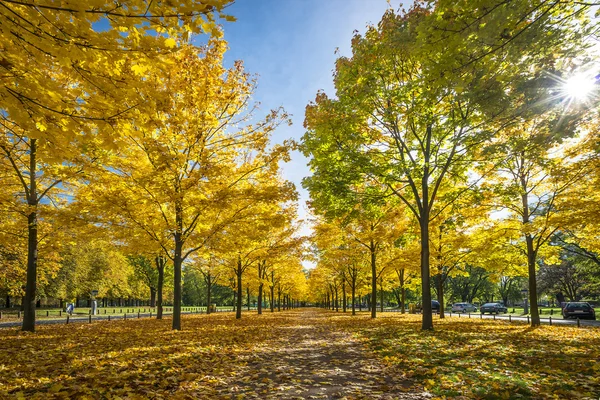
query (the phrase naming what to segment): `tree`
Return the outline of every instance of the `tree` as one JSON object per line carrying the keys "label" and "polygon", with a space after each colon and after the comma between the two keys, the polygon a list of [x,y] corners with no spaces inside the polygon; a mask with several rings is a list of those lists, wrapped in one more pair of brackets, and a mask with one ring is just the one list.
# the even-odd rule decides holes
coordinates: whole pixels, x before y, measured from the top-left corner
{"label": "tree", "polygon": [[265,181],[265,177],[277,170],[279,161],[287,159],[290,145],[286,143],[267,148],[270,134],[280,123],[287,122],[287,116],[280,110],[272,111],[265,119],[253,125],[240,125],[252,116],[252,110],[246,110],[255,85],[238,61],[229,69],[223,68],[223,58],[226,47],[225,41],[216,39],[200,50],[187,44],[169,58],[170,70],[149,70],[144,95],[149,102],[149,108],[121,126],[127,133],[120,150],[111,152],[100,170],[95,171],[87,178],[94,181],[94,186],[86,185],[81,194],[93,202],[99,210],[111,219],[134,226],[163,250],[163,254],[174,263],[174,306],[173,329],[181,329],[181,286],[183,262],[202,248],[216,235],[248,212],[252,202],[269,200],[286,190],[266,186],[274,192],[269,194],[261,188],[255,190],[255,183]]}
{"label": "tree", "polygon": [[[363,181],[386,186],[405,204],[419,223],[421,239],[421,284],[423,308],[422,329],[432,329],[430,278],[430,223],[476,181],[471,183],[466,172],[473,160],[471,154],[481,143],[494,135],[494,131],[487,129],[491,121],[511,120],[510,94],[504,82],[516,79],[534,63],[549,58],[545,45],[553,44],[552,51],[569,42],[573,35],[564,34],[577,29],[567,23],[552,25],[574,9],[568,5],[557,6],[549,12],[537,16],[537,7],[530,4],[512,8],[507,3],[497,6],[463,1],[456,5],[452,2],[419,2],[404,15],[388,11],[376,27],[369,27],[365,35],[355,35],[352,41],[352,58],[338,58],[335,75],[336,99],[330,99],[321,91],[307,109],[305,123],[307,131],[303,138],[303,152],[312,157],[310,164],[315,172],[307,182],[313,196],[319,188],[330,187],[340,198],[353,186]],[[499,23],[499,19],[514,22],[517,33]],[[488,38],[493,42],[492,46],[482,46],[481,41],[487,43]]]}
{"label": "tree", "polygon": [[[158,63],[155,56],[176,46],[176,40],[154,32],[177,34],[201,33],[203,23],[207,31],[216,30],[211,11],[220,12],[229,1],[204,2],[190,1],[176,5],[131,0],[120,3],[116,10],[113,2],[80,1],[57,5],[52,2],[14,1],[3,2],[0,12],[0,40],[3,44],[3,53],[0,57],[0,67],[5,73],[0,74],[2,105],[0,109],[2,132],[0,143],[3,154],[10,162],[14,175],[23,185],[23,201],[27,204],[28,252],[24,315],[22,329],[26,331],[34,331],[38,253],[38,209],[41,202],[73,176],[71,170],[77,171],[76,158],[82,149],[77,145],[96,140],[109,147],[115,135],[113,125],[117,119],[140,102],[136,90],[145,82],[130,72]],[[101,30],[92,28],[92,24],[104,22],[109,29]],[[189,7],[195,7],[196,13],[188,14]]]}

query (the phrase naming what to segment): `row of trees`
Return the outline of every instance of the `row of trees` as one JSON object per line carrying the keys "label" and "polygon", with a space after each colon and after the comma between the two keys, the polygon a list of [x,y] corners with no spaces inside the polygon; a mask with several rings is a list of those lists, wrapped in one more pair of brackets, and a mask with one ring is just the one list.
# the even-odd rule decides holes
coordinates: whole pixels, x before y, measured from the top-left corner
{"label": "row of trees", "polygon": [[[418,2],[407,11],[387,11],[378,25],[352,39],[352,56],[338,58],[334,76],[335,98],[320,92],[307,108],[302,148],[314,172],[304,183],[311,195],[318,230],[313,241],[319,265],[311,275],[311,287],[320,300],[339,285],[353,285],[358,266],[368,263],[372,300],[388,275],[395,276],[400,292],[411,281],[418,280],[423,308],[422,329],[433,329],[431,306],[433,288],[444,309],[444,293],[451,275],[470,275],[469,267],[486,270],[496,283],[523,276],[527,277],[533,325],[539,325],[537,270],[542,265],[550,267],[561,263],[560,254],[575,245],[592,262],[597,253],[597,195],[592,189],[600,176],[597,152],[597,59],[590,49],[595,26],[588,19],[593,4],[566,2],[484,0],[480,1]],[[373,318],[376,314],[376,301],[371,301]],[[560,239],[565,246],[553,246]]]}
{"label": "row of trees", "polygon": [[[273,130],[290,120],[283,109],[273,110],[260,119],[251,99],[256,83],[239,61],[226,69],[223,58],[227,47],[215,18],[234,19],[223,13],[230,0],[192,0],[173,3],[126,0],[115,6],[114,2],[83,1],[62,3],[30,1],[5,2],[0,12],[1,72],[0,107],[1,128],[0,145],[0,175],[4,189],[0,195],[2,267],[0,281],[5,290],[18,296],[25,286],[23,330],[35,330],[35,305],[45,289],[57,280],[85,292],[104,275],[113,281],[127,275],[125,265],[132,265],[137,276],[157,298],[160,310],[166,276],[173,276],[173,329],[181,329],[182,279],[185,264],[217,279],[216,263],[235,275],[239,318],[243,280],[257,266],[260,283],[272,279],[285,295],[302,289],[303,275],[299,262],[301,240],[297,238],[295,202],[298,196],[293,185],[281,178],[278,163],[288,161],[293,142],[269,143]],[[85,253],[70,257],[70,251],[83,252],[99,237],[104,248],[91,254],[106,259],[103,267],[84,283],[70,273],[69,262],[84,263]],[[211,36],[201,48],[191,44],[195,33]]]}

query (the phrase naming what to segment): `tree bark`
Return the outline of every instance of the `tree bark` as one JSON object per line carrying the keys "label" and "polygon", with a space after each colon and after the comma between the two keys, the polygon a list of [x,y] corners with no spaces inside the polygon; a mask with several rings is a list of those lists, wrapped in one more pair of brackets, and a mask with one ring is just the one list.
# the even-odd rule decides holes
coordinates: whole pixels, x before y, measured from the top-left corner
{"label": "tree bark", "polygon": [[237,280],[237,300],[236,315],[236,319],[241,319],[241,315],[242,289],[242,273],[243,273],[241,256],[239,254],[238,256],[238,260],[236,272]]}
{"label": "tree bark", "polygon": [[207,314],[210,314],[212,305],[211,303],[212,285],[212,278],[210,270],[207,272],[205,276],[206,280],[207,292]]}
{"label": "tree bark", "polygon": [[439,314],[440,319],[444,319],[445,318],[444,309],[444,284],[445,280],[441,274],[440,274],[438,282],[438,301],[440,305],[440,309]]}
{"label": "tree bark", "polygon": [[281,311],[281,288],[279,283],[278,288],[278,302],[277,300],[278,311]]}
{"label": "tree bark", "polygon": [[247,311],[250,311],[250,291],[249,286],[248,284],[246,289],[247,295]]}
{"label": "tree bark", "polygon": [[377,296],[377,284],[376,261],[376,257],[374,241],[371,239],[370,245],[371,267],[372,280],[371,305],[371,318],[376,318],[376,312],[377,314],[376,306],[377,300],[376,294]]}
{"label": "tree bark", "polygon": [[383,282],[382,277],[380,277],[380,311],[383,312],[384,306],[384,297],[383,286],[382,288]]}
{"label": "tree bark", "polygon": [[540,326],[540,319],[538,305],[537,287],[536,278],[536,261],[537,255],[533,245],[533,239],[530,234],[526,234],[527,254],[528,264],[529,286],[530,306],[531,322],[531,326]]}
{"label": "tree bark", "polygon": [[357,277],[353,276],[352,281],[352,285],[351,289],[352,295],[352,315],[356,315],[356,309],[355,305],[356,295],[356,278]]}
{"label": "tree bark", "polygon": [[[422,330],[433,330],[433,325],[430,280],[429,261],[430,254],[429,243],[429,210],[427,210],[426,200],[423,200],[423,209],[420,220],[421,240],[421,265],[422,287]],[[427,184],[424,180],[423,185],[425,190]],[[428,199],[428,196],[423,195],[424,199]]]}
{"label": "tree bark", "polygon": [[274,293],[275,288],[274,279],[274,272],[272,269],[271,273],[271,277],[270,294],[271,292],[270,299],[270,310],[273,314],[274,310],[274,298],[275,300]]}
{"label": "tree bark", "polygon": [[343,313],[346,313],[347,311],[346,293],[345,280],[346,279],[342,280],[342,294],[343,298],[342,309]]}
{"label": "tree bark", "polygon": [[182,290],[182,259],[183,239],[182,235],[183,229],[183,210],[181,204],[176,204],[175,209],[176,225],[176,229],[174,237],[175,245],[174,260],[174,300],[173,305],[172,328],[174,330],[181,330],[181,312]]}
{"label": "tree bark", "polygon": [[156,303],[156,288],[152,287],[150,287],[150,305],[151,307],[155,307]]}
{"label": "tree bark", "polygon": [[30,145],[29,162],[30,166],[29,171],[29,191],[27,200],[29,208],[29,212],[27,216],[28,222],[28,239],[27,272],[24,305],[24,314],[22,328],[23,331],[35,332],[35,311],[37,275],[38,247],[37,209],[38,205],[38,200],[36,176],[37,156],[37,139],[30,139]]}
{"label": "tree bark", "polygon": [[338,312],[339,312],[339,307],[338,292],[338,288],[336,284],[335,291],[335,311]]}
{"label": "tree bark", "polygon": [[155,260],[158,272],[157,297],[156,307],[157,309],[157,319],[162,319],[163,313],[163,296],[164,276],[164,272],[166,260],[161,256],[157,256]]}

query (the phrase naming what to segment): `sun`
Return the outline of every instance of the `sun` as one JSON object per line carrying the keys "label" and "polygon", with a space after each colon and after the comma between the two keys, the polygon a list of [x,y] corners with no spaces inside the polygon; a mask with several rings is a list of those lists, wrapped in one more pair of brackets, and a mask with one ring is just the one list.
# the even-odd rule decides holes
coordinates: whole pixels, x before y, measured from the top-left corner
{"label": "sun", "polygon": [[578,73],[563,81],[563,87],[562,89],[565,95],[569,98],[576,101],[583,102],[590,100],[596,87],[597,77],[589,73]]}

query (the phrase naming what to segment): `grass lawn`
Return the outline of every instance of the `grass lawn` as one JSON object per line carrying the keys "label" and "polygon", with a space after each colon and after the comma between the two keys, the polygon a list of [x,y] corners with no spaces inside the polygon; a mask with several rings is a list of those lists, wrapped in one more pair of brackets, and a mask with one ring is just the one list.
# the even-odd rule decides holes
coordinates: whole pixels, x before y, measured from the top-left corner
{"label": "grass lawn", "polygon": [[[156,307],[143,306],[139,307],[98,307],[98,315],[109,315],[122,316],[126,313],[128,314],[147,313],[151,312],[156,315]],[[56,308],[40,308],[36,310],[36,318],[42,319],[49,318],[66,317],[67,314],[64,309]],[[4,320],[15,320],[19,318],[19,309],[12,308],[10,309],[0,309],[2,316],[0,323]],[[76,316],[86,316],[90,314],[91,307],[76,307],[73,313]],[[183,312],[189,312],[206,311],[206,307],[182,307]],[[231,311],[233,306],[219,306],[216,308],[220,311]],[[168,314],[172,313],[172,306],[163,306],[163,313]],[[20,315],[22,316],[22,311]]]}

